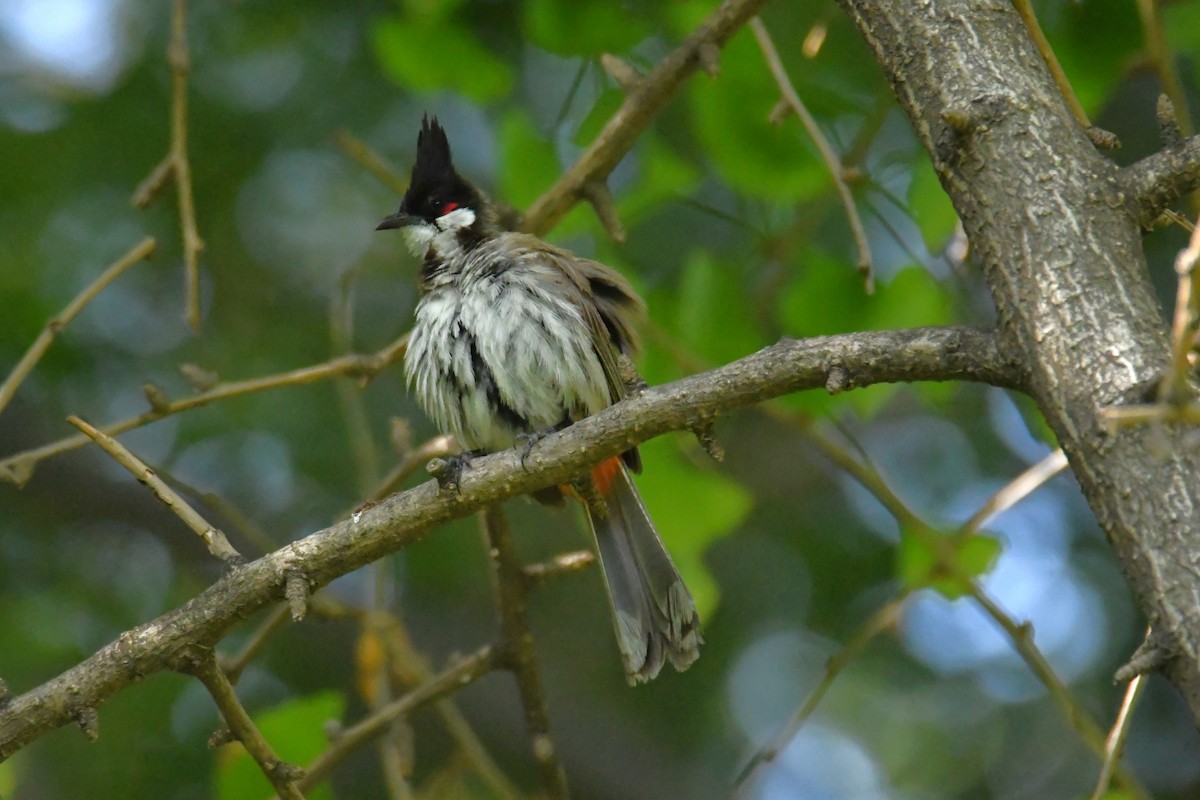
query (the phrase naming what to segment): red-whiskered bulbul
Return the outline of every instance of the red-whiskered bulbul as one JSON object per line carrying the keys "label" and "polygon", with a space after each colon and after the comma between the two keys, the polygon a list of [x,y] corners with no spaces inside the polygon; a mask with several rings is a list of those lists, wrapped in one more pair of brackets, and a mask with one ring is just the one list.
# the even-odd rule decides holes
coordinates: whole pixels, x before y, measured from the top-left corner
{"label": "red-whiskered bulbul", "polygon": [[[410,249],[423,260],[420,272],[421,294],[405,360],[406,375],[419,403],[443,431],[454,435],[469,454],[503,450],[523,441],[528,448],[540,436],[604,409],[627,394],[622,362],[638,345],[633,325],[645,306],[625,279],[609,267],[550,245],[531,235],[500,230],[490,201],[454,170],[448,138],[436,119],[422,121],[410,184],[397,213],[382,220],[377,229],[403,229]],[[701,639],[694,601],[662,543],[628,474],[641,468],[636,449],[593,467],[589,483],[572,493],[583,501],[596,542],[626,676],[631,684],[655,678],[665,659],[682,671],[696,660]]]}

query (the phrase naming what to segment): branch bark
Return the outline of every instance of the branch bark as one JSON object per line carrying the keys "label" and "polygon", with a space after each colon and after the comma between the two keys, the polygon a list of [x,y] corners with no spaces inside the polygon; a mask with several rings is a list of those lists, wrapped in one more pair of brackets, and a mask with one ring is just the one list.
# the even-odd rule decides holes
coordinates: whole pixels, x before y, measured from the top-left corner
{"label": "branch bark", "polygon": [[1186,698],[1195,718],[1200,717],[1200,456],[1183,426],[1123,427],[1110,434],[1099,414],[1104,407],[1134,402],[1161,377],[1169,359],[1166,327],[1147,275],[1137,209],[1116,201],[1131,175],[1146,184],[1133,192],[1139,198],[1152,197],[1159,186],[1150,165],[1171,160],[1161,155],[1124,174],[1098,153],[1072,117],[1011,3],[951,0],[899,3],[882,0],[839,0],[874,52],[953,201],[983,268],[997,308],[1001,342],[1029,368],[1029,389],[1056,435],[1147,616],[1171,653],[1165,672]]}
{"label": "branch bark", "polygon": [[0,760],[8,757],[47,731],[73,721],[81,711],[94,708],[127,685],[160,670],[188,670],[196,647],[212,647],[240,620],[267,605],[283,599],[289,574],[303,573],[314,591],[336,578],[420,539],[431,527],[507,498],[566,481],[600,460],[668,431],[692,429],[732,410],[795,391],[824,387],[839,390],[885,382],[932,380],[970,380],[1019,389],[1025,380],[1016,363],[1002,352],[992,332],[969,328],[925,328],[781,341],[731,364],[669,384],[649,389],[538,443],[523,464],[515,450],[473,460],[464,474],[459,492],[439,492],[433,480],[391,497],[347,519],[234,570],[188,603],[124,634],[85,661],[35,689],[0,704]]}

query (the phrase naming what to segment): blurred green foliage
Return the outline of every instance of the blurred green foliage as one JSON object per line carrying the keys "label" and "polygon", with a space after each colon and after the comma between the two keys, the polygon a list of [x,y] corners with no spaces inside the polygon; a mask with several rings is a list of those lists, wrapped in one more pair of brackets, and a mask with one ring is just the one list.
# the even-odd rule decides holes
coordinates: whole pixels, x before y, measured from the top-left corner
{"label": "blurred green foliage", "polygon": [[[104,292],[61,336],[0,418],[0,458],[69,435],[68,413],[105,423],[141,414],[147,380],[176,398],[192,391],[177,366],[192,362],[233,381],[320,363],[344,350],[375,351],[407,329],[416,298],[415,265],[396,238],[371,229],[399,200],[333,141],[347,130],[406,174],[422,113],[436,113],[449,131],[459,168],[507,205],[522,211],[551,186],[612,117],[624,95],[598,64],[605,51],[648,71],[712,12],[714,0],[641,3],[606,0],[407,0],[382,4],[189,2],[189,144],[201,236],[204,330],[186,329],[175,187],[143,213],[127,201],[170,144],[169,5],[110,0],[0,3],[0,376],[17,361],[46,321],[145,233],[158,237],[159,253]],[[977,386],[927,385],[795,395],[722,421],[716,431],[729,456],[717,465],[685,434],[646,443],[640,489],[704,614],[706,647],[693,669],[632,690],[625,686],[594,569],[538,588],[530,609],[558,749],[576,798],[728,798],[731,776],[821,681],[827,659],[890,597],[915,591],[899,620],[850,663],[792,745],[746,789],[749,797],[1078,797],[1090,792],[1099,764],[997,630],[941,571],[926,538],[906,529],[813,443],[814,431],[872,471],[934,530],[953,530],[993,492],[1048,451],[1043,425],[1024,400]],[[990,323],[992,305],[943,191],[863,43],[832,1],[769,4],[762,15],[797,90],[839,156],[868,234],[877,288],[867,295],[845,213],[809,136],[794,117],[768,122],[779,94],[752,35],[742,30],[722,52],[718,75],[696,74],[652,123],[609,179],[628,241],[610,242],[587,205],[577,206],[547,238],[621,269],[645,296],[651,313],[640,368],[656,384],[742,357],[781,338],[929,325]],[[0,483],[0,677],[17,693],[37,686],[128,629],[192,597],[220,574],[194,537],[128,476],[89,448],[44,461],[22,490]],[[318,383],[226,400],[127,434],[121,440],[162,472],[238,511],[210,513],[252,557],[341,519],[400,457],[389,442],[390,418],[409,419],[413,443],[435,433],[409,399],[397,368],[366,385]],[[1085,709],[1107,726],[1120,699],[1109,678],[1145,627],[1074,482],[1061,477],[988,525],[988,534],[955,540],[954,563],[1023,623]],[[206,749],[218,716],[194,681],[156,674],[103,705],[98,743],[63,729],[0,766],[3,799],[266,797],[266,784],[239,748]],[[463,520],[329,590],[346,605],[402,615],[417,651],[436,665],[494,638],[494,603],[475,521]],[[279,753],[302,764],[322,749],[325,719],[359,720],[355,618],[313,618],[278,631],[241,680],[238,692]],[[1133,0],[1038,1],[1041,22],[1090,115],[1125,140],[1122,163],[1156,147],[1154,80]],[[1173,692],[1155,681],[1137,715],[1126,762],[1160,799],[1200,792],[1196,731]],[[513,681],[498,673],[456,695],[456,702],[504,771],[529,794],[537,785]],[[427,797],[489,797],[434,714],[414,717],[415,785]],[[531,561],[586,545],[576,513],[509,503],[522,557]],[[1164,6],[1165,35],[1194,107],[1197,103],[1200,2]],[[312,797],[385,797],[376,748],[365,748]],[[1169,292],[1181,232],[1166,230],[1146,239],[1155,283]],[[330,316],[348,291],[350,340],[332,336]],[[255,618],[218,648],[232,654],[248,640]]]}

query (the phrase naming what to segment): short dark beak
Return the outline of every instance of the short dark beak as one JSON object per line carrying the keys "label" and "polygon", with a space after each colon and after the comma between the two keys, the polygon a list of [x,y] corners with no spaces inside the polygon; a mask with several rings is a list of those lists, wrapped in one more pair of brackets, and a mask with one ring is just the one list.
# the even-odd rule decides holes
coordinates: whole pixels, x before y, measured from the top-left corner
{"label": "short dark beak", "polygon": [[383,230],[398,229],[422,222],[422,218],[399,210],[398,212],[385,218],[376,226],[376,230]]}

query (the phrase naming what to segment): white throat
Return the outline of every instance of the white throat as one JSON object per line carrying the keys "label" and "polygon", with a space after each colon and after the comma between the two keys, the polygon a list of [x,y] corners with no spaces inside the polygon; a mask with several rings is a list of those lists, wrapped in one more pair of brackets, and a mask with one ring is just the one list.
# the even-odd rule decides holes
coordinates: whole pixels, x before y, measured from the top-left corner
{"label": "white throat", "polygon": [[406,227],[402,230],[409,248],[416,256],[424,256],[431,246],[440,254],[445,255],[458,249],[457,232],[473,225],[476,219],[476,213],[468,208],[457,208],[431,222],[424,222]]}

